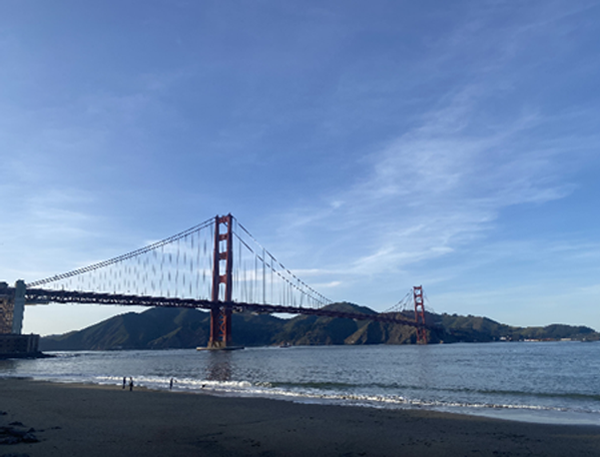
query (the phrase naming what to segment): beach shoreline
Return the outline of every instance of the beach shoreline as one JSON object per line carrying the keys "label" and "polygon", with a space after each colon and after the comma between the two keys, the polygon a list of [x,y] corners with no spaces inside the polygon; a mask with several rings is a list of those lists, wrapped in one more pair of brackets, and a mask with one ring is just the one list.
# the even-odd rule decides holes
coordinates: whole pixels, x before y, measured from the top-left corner
{"label": "beach shoreline", "polygon": [[0,378],[2,392],[0,428],[21,422],[23,429],[31,430],[37,442],[19,442],[15,444],[0,444],[0,454],[25,454],[31,456],[140,456],[144,455],[177,456],[195,455],[210,456],[389,456],[454,456],[458,455],[521,456],[529,455],[552,456],[587,456],[600,454],[600,427],[581,425],[554,425],[517,422],[416,409],[389,410],[344,406],[300,403],[272,399],[228,397],[184,392],[156,391],[135,387],[132,392],[117,385],[60,384],[26,379]]}

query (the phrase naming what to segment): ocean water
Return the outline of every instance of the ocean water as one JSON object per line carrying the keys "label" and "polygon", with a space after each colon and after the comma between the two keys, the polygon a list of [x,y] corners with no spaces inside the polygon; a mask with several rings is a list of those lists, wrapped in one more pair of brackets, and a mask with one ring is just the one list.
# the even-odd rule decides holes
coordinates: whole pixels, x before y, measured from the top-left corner
{"label": "ocean water", "polygon": [[275,348],[250,348],[234,351],[163,350],[159,351],[93,351],[54,352],[55,358],[28,360],[0,360],[0,377],[26,377],[47,381],[121,385],[123,376],[133,377],[136,385],[167,391],[171,377],[175,379],[173,390],[233,396],[257,396],[301,402],[324,403],[379,408],[420,408],[533,422],[600,425],[600,343],[560,342],[509,342],[503,343],[474,343],[420,346],[334,346]]}

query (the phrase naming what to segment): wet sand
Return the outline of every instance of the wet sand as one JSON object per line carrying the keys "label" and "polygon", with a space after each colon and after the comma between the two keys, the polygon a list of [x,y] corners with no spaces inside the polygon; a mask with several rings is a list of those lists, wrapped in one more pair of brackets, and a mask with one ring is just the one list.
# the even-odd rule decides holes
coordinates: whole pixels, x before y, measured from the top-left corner
{"label": "wet sand", "polygon": [[29,431],[39,441],[0,445],[0,455],[18,454],[31,456],[128,456],[415,456],[600,456],[600,427],[531,424],[417,410],[379,410],[364,408],[306,404],[251,398],[226,398],[208,395],[152,391],[136,388],[131,392],[118,386],[63,385],[28,380],[0,379],[0,410],[7,413],[0,416],[0,428],[16,421],[24,424],[9,426],[15,429]]}

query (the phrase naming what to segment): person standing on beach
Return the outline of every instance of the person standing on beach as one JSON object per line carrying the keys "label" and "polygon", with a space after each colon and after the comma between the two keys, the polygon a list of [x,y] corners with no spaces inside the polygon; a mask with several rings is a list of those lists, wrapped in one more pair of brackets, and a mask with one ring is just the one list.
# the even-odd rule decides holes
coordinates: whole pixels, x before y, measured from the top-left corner
{"label": "person standing on beach", "polygon": [[132,377],[130,377],[129,386],[129,390],[131,391],[133,390],[134,382]]}
{"label": "person standing on beach", "polygon": [[171,389],[172,391],[174,380],[173,376],[170,380],[169,387],[170,391]]}
{"label": "person standing on beach", "polygon": [[126,378],[124,375],[123,380],[123,384],[122,388],[125,389],[126,385]]}

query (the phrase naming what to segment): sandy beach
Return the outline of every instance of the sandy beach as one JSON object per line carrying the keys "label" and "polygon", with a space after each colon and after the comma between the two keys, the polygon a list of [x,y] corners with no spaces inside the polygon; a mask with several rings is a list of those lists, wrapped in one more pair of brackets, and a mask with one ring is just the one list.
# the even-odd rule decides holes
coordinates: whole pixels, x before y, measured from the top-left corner
{"label": "sandy beach", "polygon": [[300,404],[284,401],[248,398],[225,398],[208,395],[153,391],[136,388],[131,392],[118,386],[99,386],[56,384],[17,379],[2,379],[0,383],[2,394],[0,405],[0,442],[13,444],[0,444],[0,455],[47,456],[308,456],[600,456],[600,427],[531,424],[417,410],[380,410],[352,407]]}

